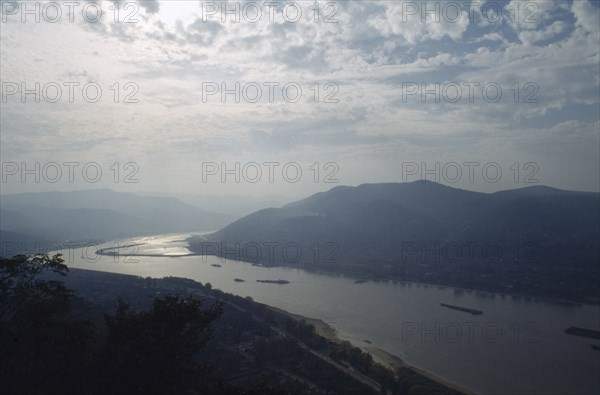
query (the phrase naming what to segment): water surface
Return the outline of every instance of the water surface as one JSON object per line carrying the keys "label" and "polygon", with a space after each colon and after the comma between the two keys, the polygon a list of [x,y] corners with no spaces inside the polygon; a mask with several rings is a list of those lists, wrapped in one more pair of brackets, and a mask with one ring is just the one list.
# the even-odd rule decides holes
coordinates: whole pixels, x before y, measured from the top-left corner
{"label": "water surface", "polygon": [[[356,284],[353,278],[314,273],[289,267],[267,268],[216,257],[189,256],[185,234],[136,238],[120,244],[139,244],[120,251],[130,256],[95,256],[95,247],[63,252],[70,267],[155,277],[173,276],[190,278],[205,283],[210,282],[213,287],[298,314],[323,320],[336,327],[340,337],[362,347],[378,347],[398,356],[410,364],[479,393],[494,394],[600,394],[600,352],[591,349],[590,345],[599,341],[564,334],[564,330],[571,326],[600,330],[600,307],[556,302],[418,283],[371,282]],[[478,316],[442,307],[440,302],[482,310],[483,314]],[[286,285],[259,283],[255,280],[290,280]],[[169,255],[153,257],[138,254]],[[235,282],[236,277],[246,282]]]}

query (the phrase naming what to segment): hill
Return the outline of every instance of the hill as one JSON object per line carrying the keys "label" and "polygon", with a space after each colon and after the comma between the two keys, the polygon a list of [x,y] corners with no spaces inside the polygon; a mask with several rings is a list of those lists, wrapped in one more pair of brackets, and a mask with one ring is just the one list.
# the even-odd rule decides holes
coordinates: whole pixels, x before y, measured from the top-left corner
{"label": "hill", "polygon": [[[0,205],[0,228],[3,232],[3,241],[20,241],[24,242],[39,241],[43,243],[80,242],[96,242],[141,235],[212,230],[220,228],[235,218],[229,215],[214,213],[186,204],[174,198],[143,196],[104,189],[67,192],[27,193],[1,196]],[[21,238],[14,235],[21,234]]]}
{"label": "hill", "polygon": [[410,183],[366,184],[355,187],[340,186],[279,208],[262,210],[242,218],[201,240],[193,240],[192,249],[232,257],[232,250],[243,260],[269,265],[290,264],[321,270],[427,281],[499,290],[516,290],[524,293],[536,289],[550,294],[580,292],[598,297],[598,288],[592,283],[599,280],[600,195],[596,193],[573,192],[538,186],[488,194],[457,189],[430,182],[417,181]]}

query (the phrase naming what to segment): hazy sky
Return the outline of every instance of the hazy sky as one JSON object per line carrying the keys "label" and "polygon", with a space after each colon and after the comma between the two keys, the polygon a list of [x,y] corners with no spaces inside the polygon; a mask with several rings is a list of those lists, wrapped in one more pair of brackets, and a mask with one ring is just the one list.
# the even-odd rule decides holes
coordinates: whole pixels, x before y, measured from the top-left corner
{"label": "hazy sky", "polygon": [[[176,1],[114,2],[39,3],[2,2],[1,47],[2,110],[1,117],[2,193],[107,187],[124,191],[190,192],[204,194],[305,195],[341,184],[412,181],[423,177],[470,190],[490,191],[540,184],[570,189],[599,191],[600,163],[599,66],[599,3],[587,1],[454,2],[356,1],[281,3]],[[35,94],[22,95],[23,88],[35,91],[39,82],[39,104]],[[221,179],[223,162],[232,173]],[[221,96],[222,87],[234,93],[239,82],[239,92]],[[103,96],[94,103],[98,89]]]}

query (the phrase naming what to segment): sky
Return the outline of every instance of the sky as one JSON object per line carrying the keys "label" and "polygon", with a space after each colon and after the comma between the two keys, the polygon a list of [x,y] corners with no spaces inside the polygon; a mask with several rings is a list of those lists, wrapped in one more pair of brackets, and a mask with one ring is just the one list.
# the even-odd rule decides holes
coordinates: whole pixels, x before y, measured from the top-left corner
{"label": "sky", "polygon": [[189,193],[207,195],[265,195],[304,196],[340,185],[385,182],[405,182],[426,179],[459,188],[488,192],[537,185],[596,192],[600,191],[600,19],[598,2],[584,1],[340,1],[270,1],[16,2],[1,0],[1,81],[0,150],[2,165],[1,193],[102,188],[141,193]]}

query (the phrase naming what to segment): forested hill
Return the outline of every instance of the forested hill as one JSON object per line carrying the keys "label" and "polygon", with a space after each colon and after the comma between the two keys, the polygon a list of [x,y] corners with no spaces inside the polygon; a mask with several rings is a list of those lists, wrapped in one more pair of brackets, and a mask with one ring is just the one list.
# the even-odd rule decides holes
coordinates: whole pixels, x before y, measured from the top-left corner
{"label": "forested hill", "polygon": [[[599,281],[600,194],[569,191],[540,186],[490,193],[481,193],[458,189],[427,181],[408,183],[366,184],[355,187],[340,186],[279,208],[262,210],[242,218],[206,238],[208,242],[217,243],[217,255],[223,255],[224,245],[230,250],[239,242],[241,259],[268,264],[297,264],[326,270],[349,271],[465,285],[479,285],[498,290],[519,289],[521,281],[528,279],[529,289],[543,288],[549,293],[577,291],[568,284],[578,284],[589,295],[599,293],[591,281]],[[192,248],[197,251],[216,249],[205,242],[195,242]],[[263,246],[266,242],[279,247],[261,250],[260,258],[250,246]],[[302,249],[301,257],[297,259],[296,249]]]}

